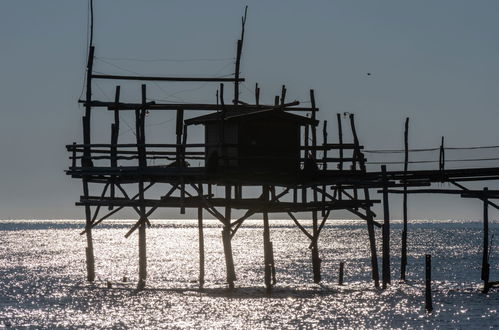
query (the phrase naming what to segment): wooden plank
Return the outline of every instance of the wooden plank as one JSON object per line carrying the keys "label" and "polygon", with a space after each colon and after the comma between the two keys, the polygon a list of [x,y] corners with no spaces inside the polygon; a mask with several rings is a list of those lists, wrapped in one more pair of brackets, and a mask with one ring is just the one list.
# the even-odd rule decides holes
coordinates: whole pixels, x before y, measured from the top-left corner
{"label": "wooden plank", "polygon": [[241,78],[215,77],[176,77],[154,76],[142,76],[120,75],[94,74],[90,75],[93,79],[124,80],[147,81],[159,81],[182,82],[240,82],[244,82],[246,78]]}
{"label": "wooden plank", "polygon": [[[221,104],[209,104],[187,103],[157,103],[153,101],[146,103],[146,109],[151,110],[176,110],[182,107],[184,110],[199,111],[221,111],[222,108]],[[113,102],[95,101],[87,102],[83,100],[78,101],[86,106],[99,107],[103,107],[113,111],[123,111],[134,110],[141,107],[141,103],[121,103],[117,104]],[[276,108],[275,105],[252,104],[240,104],[236,105],[230,104],[226,104],[225,107],[227,111],[254,110],[268,110]],[[302,107],[298,107],[299,101],[295,101],[285,106],[284,111],[310,112],[319,111],[319,108]]]}

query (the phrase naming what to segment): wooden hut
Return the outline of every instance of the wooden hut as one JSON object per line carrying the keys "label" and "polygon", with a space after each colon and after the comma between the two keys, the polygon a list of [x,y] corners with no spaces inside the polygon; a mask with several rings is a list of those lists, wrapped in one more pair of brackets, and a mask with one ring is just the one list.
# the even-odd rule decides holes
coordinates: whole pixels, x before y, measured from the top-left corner
{"label": "wooden hut", "polygon": [[196,125],[201,124],[205,126],[206,160],[206,167],[213,172],[219,169],[238,169],[243,171],[274,172],[297,172],[300,168],[300,153],[301,127],[307,125],[317,125],[318,121],[284,111],[278,107],[264,110],[243,110],[227,112],[219,112],[201,116],[186,120],[186,125]]}

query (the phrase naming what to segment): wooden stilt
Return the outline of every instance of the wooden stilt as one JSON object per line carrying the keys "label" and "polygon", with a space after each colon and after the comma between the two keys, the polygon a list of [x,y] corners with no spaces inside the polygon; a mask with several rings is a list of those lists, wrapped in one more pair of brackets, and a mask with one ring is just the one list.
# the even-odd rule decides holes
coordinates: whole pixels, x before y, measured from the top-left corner
{"label": "wooden stilt", "polygon": [[276,276],[276,272],[274,254],[273,243],[271,240],[270,245],[270,253],[271,261],[270,259],[271,264],[272,278],[272,285],[276,285],[277,281]]}
{"label": "wooden stilt", "polygon": [[[93,246],[92,227],[92,220],[90,206],[85,206],[86,223],[85,228],[87,244],[86,249],[86,255],[87,277],[87,281],[92,282],[95,280],[95,263]],[[85,179],[83,180],[84,194],[86,196],[88,196],[88,183]]]}
{"label": "wooden stilt", "polygon": [[[147,221],[146,214],[146,210],[144,202],[145,197],[144,194],[144,180],[141,176],[138,181],[139,199],[140,203],[139,207],[140,215],[138,232],[139,238],[138,237],[139,251],[139,279],[138,288],[142,289],[146,286],[147,270],[146,235],[146,225]],[[136,110],[136,136],[138,149],[139,163],[139,168],[144,168],[147,166],[145,145],[145,109]],[[146,85],[141,85],[142,99],[142,104],[145,105],[146,101]]]}
{"label": "wooden stilt", "polygon": [[483,250],[482,263],[481,278],[484,282],[484,287],[481,293],[488,293],[490,287],[489,284],[489,273],[490,269],[489,260],[489,235],[488,231],[489,227],[488,222],[488,203],[487,194],[488,188],[486,187],[482,190],[484,191],[483,208]]}
{"label": "wooden stilt", "polygon": [[427,254],[426,256],[425,254],[425,308],[427,312],[431,313],[433,309],[432,303],[431,286],[431,255]]}
{"label": "wooden stilt", "polygon": [[313,273],[314,283],[320,283],[321,279],[321,260],[319,256],[318,249],[318,226],[317,211],[313,211],[312,214],[313,230],[312,253],[312,257]]}
{"label": "wooden stilt", "polygon": [[[263,234],[264,256],[264,280],[267,292],[270,293],[272,289],[272,280],[271,282],[272,274],[272,265],[271,261],[272,257],[271,258],[272,250],[271,252],[270,231],[268,213],[265,209],[263,215]],[[265,201],[269,200],[269,186],[263,186],[263,197]]]}
{"label": "wooden stilt", "polygon": [[[343,148],[341,147],[343,144],[342,124],[341,121],[341,115],[339,112],[337,115],[338,130],[339,146],[340,144],[339,152],[339,156],[340,160],[337,166],[339,171],[343,170]],[[338,200],[342,200],[342,192],[341,185],[338,185],[337,192],[338,190],[338,194],[337,196]]]}
{"label": "wooden stilt", "polygon": [[[225,206],[225,221],[223,230],[222,235],[226,265],[227,275],[227,282],[230,289],[234,289],[234,281],[236,280],[235,271],[232,253],[231,237],[230,232],[231,210],[231,206]],[[227,203],[231,200],[231,188],[230,184],[225,186],[225,191]]]}
{"label": "wooden stilt", "polygon": [[384,183],[383,190],[383,201],[384,217],[384,221],[382,229],[382,250],[383,254],[382,271],[382,286],[384,290],[391,281],[390,270],[390,238],[389,205],[387,181],[386,170],[386,165],[382,165],[381,169],[383,174],[383,179]]}
{"label": "wooden stilt", "polygon": [[147,275],[147,266],[146,243],[146,222],[142,219],[138,229],[139,241],[139,278],[138,289],[142,289],[145,287]]}
{"label": "wooden stilt", "polygon": [[[203,220],[203,208],[199,206],[198,211],[198,229],[199,243],[198,241],[199,247],[199,282],[201,288],[204,284],[205,266],[204,243]],[[202,195],[202,190],[203,188],[201,183],[199,186],[199,194]]]}
{"label": "wooden stilt", "polygon": [[344,262],[340,262],[339,272],[338,281],[338,285],[343,285],[344,271]]}
{"label": "wooden stilt", "polygon": [[407,224],[408,220],[407,205],[407,184],[405,178],[407,174],[408,166],[408,132],[409,118],[406,118],[405,124],[404,139],[405,152],[404,165],[404,172],[403,203],[403,222],[401,254],[401,272],[400,276],[401,280],[406,280],[407,253]]}
{"label": "wooden stilt", "polygon": [[366,212],[368,216],[367,225],[369,239],[371,259],[372,278],[374,282],[376,288],[379,288],[379,271],[377,253],[374,224],[373,221],[374,220],[372,216],[369,207]]}

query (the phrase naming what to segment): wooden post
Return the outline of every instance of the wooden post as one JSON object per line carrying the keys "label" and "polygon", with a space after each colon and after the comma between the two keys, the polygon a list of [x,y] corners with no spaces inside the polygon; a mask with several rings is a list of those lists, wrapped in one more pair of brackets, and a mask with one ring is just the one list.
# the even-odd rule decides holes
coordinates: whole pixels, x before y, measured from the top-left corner
{"label": "wooden post", "polygon": [[182,138],[184,125],[183,121],[184,115],[184,111],[183,109],[179,109],[177,110],[176,119],[176,163],[177,167],[182,167]]}
{"label": "wooden post", "polygon": [[280,100],[280,105],[282,110],[283,108],[283,107],[285,103],[286,92],[287,92],[285,85],[282,85]]}
{"label": "wooden post", "polygon": [[445,169],[445,151],[444,142],[444,138],[442,135],[441,139],[441,143],[439,157],[439,169],[440,171],[444,171]]}
{"label": "wooden post", "polygon": [[406,118],[405,124],[404,137],[404,147],[405,151],[404,164],[404,170],[403,203],[403,225],[402,236],[401,259],[401,272],[400,276],[401,280],[406,280],[407,252],[407,224],[408,220],[407,205],[407,186],[406,177],[408,169],[408,136],[409,118]]}
{"label": "wooden post", "polygon": [[[360,151],[360,146],[358,138],[356,131],[354,118],[354,114],[350,114],[349,116],[351,127],[354,142],[355,148],[354,147],[352,166],[352,170],[356,170],[356,165],[358,160],[359,161],[360,167],[361,170],[365,172],[366,170],[363,155]],[[357,188],[353,188],[353,193],[354,199],[358,199],[358,195]]]}
{"label": "wooden post", "polygon": [[[146,210],[144,202],[144,180],[141,173],[138,183],[139,187],[139,196],[140,206],[139,204],[140,215],[138,233],[139,237],[138,241],[139,247],[139,279],[138,288],[142,289],[145,287],[147,275],[147,265],[146,242],[146,224],[147,220],[146,215]],[[136,138],[138,147],[139,165],[140,172],[147,166],[145,147],[145,108],[136,111]],[[141,85],[142,95],[142,104],[145,105],[146,101],[146,85]]]}
{"label": "wooden post", "polygon": [[[371,260],[372,278],[374,282],[376,288],[379,288],[379,272],[377,252],[376,245],[375,232],[374,225],[373,221],[374,221],[370,208],[366,209],[368,215],[367,224],[368,233],[370,248]],[[368,191],[367,187],[364,191]]]}
{"label": "wooden post", "polygon": [[432,303],[431,286],[431,255],[426,253],[425,258],[425,308],[427,312],[431,313],[433,309]]}
{"label": "wooden post", "polygon": [[139,278],[138,289],[142,289],[145,287],[147,275],[147,265],[146,242],[146,223],[144,218],[142,218],[138,229],[139,241],[138,239],[139,249]]}
{"label": "wooden post", "polygon": [[[263,212],[263,234],[264,256],[264,280],[267,292],[270,293],[272,289],[272,274],[271,259],[272,259],[271,255],[272,251],[271,250],[270,231],[268,213],[266,209]],[[267,203],[269,200],[269,187],[264,185],[262,191],[264,201]]]}
{"label": "wooden post", "polygon": [[314,283],[320,283],[321,279],[321,260],[319,256],[318,247],[318,239],[319,237],[318,226],[317,211],[312,211],[313,238],[312,239],[312,257],[313,273]]}
{"label": "wooden post", "polygon": [[[326,147],[327,143],[327,123],[326,119],[323,123],[323,149],[324,147],[323,154],[323,165],[322,169],[325,174],[327,170],[327,151]],[[322,193],[322,202],[325,203],[326,201],[326,194]],[[321,214],[324,217],[326,213],[326,208],[324,207]],[[326,185],[322,185],[322,191],[326,193]]]}
{"label": "wooden post", "polygon": [[276,276],[276,272],[274,254],[273,243],[274,242],[270,241],[270,253],[271,261],[270,259],[271,264],[272,278],[272,285],[274,285],[277,283]]}
{"label": "wooden post", "polygon": [[[339,144],[340,145],[339,152],[339,156],[340,160],[338,164],[338,169],[341,171],[343,168],[343,147],[342,149],[343,141],[342,126],[341,119],[341,115],[339,112],[337,115],[338,130]],[[338,185],[338,199],[342,201],[342,194],[341,185]]]}
{"label": "wooden post", "polygon": [[255,86],[255,103],[258,107],[259,106],[260,94],[260,88],[258,87],[258,83],[256,83]]}
{"label": "wooden post", "polygon": [[[225,208],[225,220],[224,227],[222,232],[222,236],[224,249],[224,253],[226,262],[227,278],[227,282],[230,289],[234,289],[234,281],[236,280],[235,271],[232,253],[231,239],[230,230],[231,212],[231,208],[228,204]],[[226,203],[229,204],[231,199],[231,186],[226,184],[225,189]]]}
{"label": "wooden post", "polygon": [[[201,288],[204,284],[205,266],[204,243],[203,220],[203,209],[202,207],[198,207],[198,229],[199,243],[198,241],[199,247],[199,282]],[[203,185],[199,183],[199,194],[200,198],[202,198],[203,192]]]}
{"label": "wooden post", "polygon": [[[92,76],[94,56],[94,47],[90,44],[89,51],[89,55],[87,65],[86,88],[86,97],[85,114],[83,118],[83,140],[85,145],[84,150],[84,156],[83,160],[90,161],[90,157],[91,155],[90,151],[91,135],[91,130],[90,126],[92,93]],[[88,167],[84,165],[87,162],[83,162],[84,166],[82,167]]]}
{"label": "wooden post", "polygon": [[[312,259],[314,279],[314,283],[320,283],[321,279],[321,260],[319,256],[318,247],[319,232],[318,227],[318,222],[317,211],[313,210],[312,213],[313,236],[312,247]],[[310,125],[312,133],[312,158],[314,162],[317,160],[317,152],[316,148],[317,144],[317,132],[315,123]],[[310,89],[310,95],[311,107],[316,109],[314,89]],[[317,191],[315,188],[313,191],[313,199],[314,203],[318,203],[318,196]],[[314,120],[316,119],[316,111],[313,111],[311,115],[311,119]]]}
{"label": "wooden post", "polygon": [[339,273],[338,281],[338,285],[343,285],[344,271],[344,262],[340,262]]}
{"label": "wooden post", "polygon": [[389,207],[388,190],[387,183],[388,183],[386,171],[386,165],[382,165],[381,168],[383,176],[383,183],[384,181],[383,190],[383,203],[384,217],[384,221],[382,229],[382,250],[383,254],[382,265],[382,286],[384,290],[387,286],[387,284],[391,284],[390,267],[390,226]]}
{"label": "wooden post", "polygon": [[[115,168],[118,166],[117,157],[117,147],[119,134],[120,124],[119,110],[114,110],[114,122],[111,126],[111,149],[110,147],[111,155],[111,167]],[[110,188],[110,197],[115,198],[115,186],[114,182],[117,178],[113,175],[112,182]],[[115,93],[115,103],[117,107],[120,99],[120,86],[116,86]],[[109,206],[108,209],[111,210],[113,209],[113,206]]]}
{"label": "wooden post", "polygon": [[488,293],[489,289],[489,273],[490,269],[489,260],[489,235],[488,231],[489,227],[488,222],[488,200],[487,195],[488,189],[486,186],[483,190],[484,194],[483,199],[483,254],[482,263],[481,278],[484,282],[484,287],[481,293]]}
{"label": "wooden post", "polygon": [[[95,280],[95,262],[93,246],[92,227],[93,224],[92,219],[90,206],[86,205],[85,207],[86,223],[85,228],[87,244],[86,251],[85,249],[86,255],[87,277],[87,281],[92,282]],[[84,196],[89,196],[88,187],[88,182],[86,178],[83,178],[83,186]]]}
{"label": "wooden post", "polygon": [[247,5],[245,9],[244,15],[242,18],[242,24],[241,37],[237,42],[236,56],[235,71],[234,93],[234,99],[233,104],[237,105],[239,102],[239,86],[240,68],[240,64],[241,58],[244,39],[245,26],[247,11]]}
{"label": "wooden post", "polygon": [[[309,144],[309,125],[305,125],[304,143],[305,147],[305,154],[304,156],[305,160],[305,164],[306,164],[309,157],[309,152],[308,148]],[[303,188],[302,189],[302,203],[307,203],[307,188],[305,187]],[[304,168],[305,170],[305,165]]]}

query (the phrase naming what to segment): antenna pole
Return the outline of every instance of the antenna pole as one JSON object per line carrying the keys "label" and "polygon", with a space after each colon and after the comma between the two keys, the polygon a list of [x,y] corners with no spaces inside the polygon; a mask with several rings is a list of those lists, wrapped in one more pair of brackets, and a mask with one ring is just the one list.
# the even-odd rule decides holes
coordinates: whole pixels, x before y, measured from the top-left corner
{"label": "antenna pole", "polygon": [[240,64],[243,45],[245,28],[247,13],[248,6],[245,7],[244,15],[242,18],[242,24],[241,37],[237,42],[237,51],[236,55],[235,72],[234,93],[234,97],[233,104],[236,105],[239,103],[239,80],[238,82],[240,75]]}

